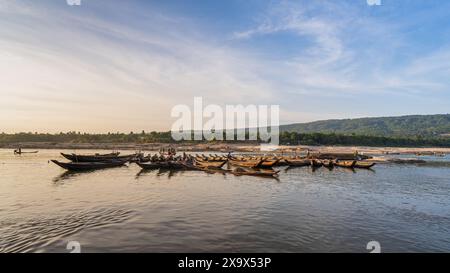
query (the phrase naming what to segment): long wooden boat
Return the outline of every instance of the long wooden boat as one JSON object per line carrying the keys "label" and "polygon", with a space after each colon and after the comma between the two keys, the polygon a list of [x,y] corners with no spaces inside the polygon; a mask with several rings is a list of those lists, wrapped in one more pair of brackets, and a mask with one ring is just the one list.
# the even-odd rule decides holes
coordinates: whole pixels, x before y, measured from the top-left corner
{"label": "long wooden boat", "polygon": [[335,166],[347,168],[354,168],[354,165],[355,167],[357,161],[353,160],[349,161],[335,161],[334,164]]}
{"label": "long wooden boat", "polygon": [[100,162],[72,162],[68,163],[60,162],[56,160],[51,160],[53,163],[67,170],[72,171],[87,171],[101,169],[116,167],[123,166],[126,162],[127,161],[120,160],[116,160]]}
{"label": "long wooden boat", "polygon": [[251,169],[237,168],[231,171],[232,174],[240,176],[241,175],[262,176],[265,177],[273,177],[277,176],[280,171],[266,170],[257,170]]}
{"label": "long wooden boat", "polygon": [[430,152],[418,152],[414,155],[419,156],[432,156],[436,153]]}
{"label": "long wooden boat", "polygon": [[160,162],[136,162],[136,164],[140,167],[145,170],[153,170],[158,169],[162,166],[158,163]]}
{"label": "long wooden boat", "polygon": [[278,162],[274,165],[277,166],[288,166],[288,163],[284,160],[286,159],[282,157],[280,158],[275,157],[271,160],[278,160]]}
{"label": "long wooden boat", "polygon": [[69,154],[61,153],[61,155],[67,159],[72,161],[73,162],[101,162],[107,160],[114,160],[129,161],[137,158],[141,155],[137,153],[129,155],[118,156],[118,154],[97,155],[85,155]]}
{"label": "long wooden boat", "polygon": [[375,162],[371,162],[357,161],[354,166],[356,168],[362,168],[367,169],[371,168],[377,164]]}
{"label": "long wooden boat", "polygon": [[196,162],[197,161],[206,162],[222,162],[228,160],[227,158],[223,157],[209,157],[206,159],[205,159],[201,157],[195,157]]}
{"label": "long wooden boat", "polygon": [[185,162],[181,161],[179,162],[182,166],[183,171],[184,170],[199,171],[203,171],[209,173],[214,173],[219,172],[224,173],[229,171],[230,170],[225,170],[221,168],[219,168],[212,166],[202,166],[194,164],[191,162]]}
{"label": "long wooden boat", "polygon": [[284,159],[284,160],[290,168],[291,167],[298,167],[309,166],[311,165],[310,160],[304,159],[293,159],[287,160],[289,159]]}
{"label": "long wooden boat", "polygon": [[259,166],[259,168],[271,168],[277,165],[280,160],[278,159],[274,160],[264,160]]}
{"label": "long wooden boat", "polygon": [[368,159],[371,157],[366,155],[354,153],[314,153],[310,154],[311,157],[319,159],[324,159],[343,160],[353,160],[364,159]]}
{"label": "long wooden boat", "polygon": [[196,159],[195,164],[196,166],[208,168],[221,168],[227,163],[226,159],[225,161],[210,161],[206,162],[204,161],[197,161]]}
{"label": "long wooden boat", "polygon": [[241,167],[252,168],[256,168],[260,166],[264,161],[265,160],[253,161],[248,161],[232,160],[227,161],[232,165]]}
{"label": "long wooden boat", "polygon": [[22,151],[14,150],[14,154],[19,154],[17,155],[26,154],[35,154],[39,152],[40,151]]}
{"label": "long wooden boat", "polygon": [[137,165],[143,169],[149,170],[160,169],[184,169],[187,167],[186,166],[183,162],[173,161],[162,161],[160,162],[150,162],[146,163],[136,162]]}

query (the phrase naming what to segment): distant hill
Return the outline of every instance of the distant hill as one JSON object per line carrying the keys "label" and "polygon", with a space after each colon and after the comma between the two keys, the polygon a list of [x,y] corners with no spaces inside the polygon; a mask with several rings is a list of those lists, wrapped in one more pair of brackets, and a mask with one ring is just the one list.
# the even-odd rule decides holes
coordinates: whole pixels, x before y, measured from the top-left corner
{"label": "distant hill", "polygon": [[354,119],[328,120],[305,123],[285,125],[280,126],[280,132],[315,133],[326,133],[366,135],[392,137],[416,137],[414,136],[431,137],[446,136],[450,135],[450,114],[442,114],[440,115],[415,115],[395,117],[362,118]]}

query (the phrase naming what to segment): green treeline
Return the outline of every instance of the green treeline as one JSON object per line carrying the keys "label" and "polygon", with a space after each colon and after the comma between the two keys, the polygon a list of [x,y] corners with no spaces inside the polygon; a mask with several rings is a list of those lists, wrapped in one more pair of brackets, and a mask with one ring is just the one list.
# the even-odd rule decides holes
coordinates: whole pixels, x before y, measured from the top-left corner
{"label": "green treeline", "polygon": [[[415,147],[425,146],[446,147],[450,147],[450,137],[423,137],[419,136],[411,137],[390,137],[353,134],[348,135],[332,133],[312,133],[280,132],[280,144],[285,145],[313,145],[372,146]],[[0,134],[0,144],[8,144],[30,142],[69,143],[176,143],[171,136],[171,132],[143,132],[137,133],[131,132],[127,134],[123,133],[91,134],[74,132],[51,134],[29,133],[6,134],[4,133]],[[226,141],[236,143],[237,141]]]}
{"label": "green treeline", "polygon": [[354,134],[350,135],[338,134],[332,133],[328,134],[324,133],[308,133],[286,132],[282,132],[280,135],[280,143],[288,145],[326,145],[357,146],[391,147],[419,147],[423,146],[444,147],[450,147],[450,137],[423,138],[419,136],[415,137],[385,137],[381,136],[359,135]]}
{"label": "green treeline", "polygon": [[284,125],[280,126],[280,132],[286,132],[311,133],[323,133],[327,134],[332,133],[349,135],[351,134],[362,135],[394,137],[401,137],[399,138],[420,136],[429,138],[438,137],[446,134],[450,134],[450,114],[443,114],[439,115],[417,115],[394,117],[360,118],[355,119],[329,120],[318,121],[307,123]]}

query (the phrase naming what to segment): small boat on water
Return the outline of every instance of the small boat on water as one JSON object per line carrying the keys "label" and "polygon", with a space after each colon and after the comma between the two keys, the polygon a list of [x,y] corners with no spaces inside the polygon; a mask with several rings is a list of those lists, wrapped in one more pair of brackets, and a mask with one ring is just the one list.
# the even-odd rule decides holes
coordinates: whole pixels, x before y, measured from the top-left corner
{"label": "small boat on water", "polygon": [[104,154],[102,155],[98,154],[94,155],[85,155],[69,154],[61,153],[62,156],[69,160],[73,162],[101,162],[107,160],[113,160],[130,161],[138,158],[143,155],[142,154],[136,153],[135,154],[119,156],[119,153]]}
{"label": "small boat on water", "polygon": [[425,152],[416,152],[416,156],[432,156],[436,154],[433,152],[423,151]]}
{"label": "small boat on water", "polygon": [[167,164],[162,164],[162,162],[136,162],[136,164],[140,167],[145,170],[154,170],[162,168],[167,167]]}
{"label": "small boat on water", "polygon": [[280,160],[281,159],[269,160],[265,159],[267,160],[265,160],[257,167],[262,168],[271,168],[277,165]]}
{"label": "small boat on water", "polygon": [[144,163],[140,162],[136,162],[137,165],[143,169],[147,170],[164,169],[185,169],[186,167],[186,165],[182,163],[184,162],[172,161],[163,161],[159,162],[150,162]]}
{"label": "small boat on water", "polygon": [[352,160],[348,161],[349,160],[343,161],[339,160],[332,163],[336,166],[346,168],[354,168],[354,165],[355,167],[357,161]]}
{"label": "small boat on water", "polygon": [[290,168],[291,167],[300,167],[309,166],[311,165],[310,160],[304,159],[284,159],[284,160]]}
{"label": "small boat on water", "polygon": [[231,171],[232,174],[240,176],[241,175],[262,176],[265,177],[276,177],[280,171],[268,170],[263,170],[247,169],[239,167]]}
{"label": "small boat on water", "polygon": [[377,164],[375,162],[371,162],[357,161],[355,165],[354,164],[354,168],[360,168],[369,169],[373,167],[373,166]]}
{"label": "small boat on water", "polygon": [[197,161],[196,159],[195,164],[196,166],[206,168],[222,168],[227,162],[227,160],[223,161],[214,161],[210,162],[202,161]]}
{"label": "small boat on water", "polygon": [[258,168],[264,161],[265,160],[260,160],[256,161],[254,160],[250,161],[240,160],[229,160],[228,162],[232,165],[240,167],[253,168]]}
{"label": "small boat on water", "polygon": [[123,166],[127,161],[119,160],[113,160],[101,162],[72,162],[68,163],[60,162],[56,160],[51,160],[53,163],[67,170],[72,171],[86,171],[110,168]]}
{"label": "small boat on water", "polygon": [[16,150],[14,150],[14,154],[18,155],[25,154],[35,154],[39,152],[40,151],[23,151],[20,149]]}
{"label": "small boat on water", "polygon": [[198,171],[202,171],[208,173],[226,173],[231,171],[229,170],[227,170],[213,166],[208,166],[202,165],[204,166],[199,165],[195,165],[191,162],[179,162],[182,164],[182,168],[183,170]]}
{"label": "small boat on water", "polygon": [[339,160],[359,160],[370,159],[371,157],[366,155],[355,152],[356,153],[316,153],[310,154],[311,157],[319,159]]}

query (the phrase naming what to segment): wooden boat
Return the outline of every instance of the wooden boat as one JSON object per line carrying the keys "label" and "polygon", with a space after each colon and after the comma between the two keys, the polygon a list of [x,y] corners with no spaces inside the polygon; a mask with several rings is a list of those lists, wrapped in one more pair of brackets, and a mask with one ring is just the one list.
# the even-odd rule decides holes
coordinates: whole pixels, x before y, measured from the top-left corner
{"label": "wooden boat", "polygon": [[139,159],[135,161],[137,162],[144,163],[151,162],[152,160],[151,156],[149,155],[146,156],[138,158]]}
{"label": "wooden boat", "polygon": [[187,167],[181,162],[173,161],[164,161],[160,162],[155,162],[143,163],[137,162],[135,163],[143,169],[149,170],[156,169],[183,169]]}
{"label": "wooden boat", "polygon": [[205,166],[194,164],[191,162],[187,162],[181,161],[177,163],[180,163],[182,166],[182,168],[179,168],[184,170],[199,171],[203,171],[209,173],[213,173],[220,172],[224,173],[230,170],[224,170],[224,169],[212,166]]}
{"label": "wooden boat", "polygon": [[232,160],[227,161],[232,165],[241,167],[252,168],[256,168],[260,166],[264,161],[265,160],[253,161],[246,161]]}
{"label": "wooden boat", "polygon": [[113,153],[103,154],[95,153],[94,156],[119,156],[120,152],[111,152]]}
{"label": "wooden boat", "polygon": [[161,168],[161,164],[158,162],[135,162],[138,166],[145,170],[153,170]]}
{"label": "wooden boat", "polygon": [[325,159],[344,160],[353,160],[364,159],[368,159],[371,157],[366,155],[355,153],[314,153],[309,156],[319,159]]}
{"label": "wooden boat", "polygon": [[332,161],[330,160],[321,160],[323,166],[330,169],[334,167],[332,166],[334,166]]}
{"label": "wooden boat", "polygon": [[289,166],[289,165],[284,158],[279,158],[279,160],[277,164],[274,166]]}
{"label": "wooden boat", "polygon": [[432,152],[418,152],[417,151],[416,156],[432,156],[435,154]]}
{"label": "wooden boat", "polygon": [[123,166],[126,162],[127,161],[119,160],[115,160],[100,162],[74,162],[66,163],[60,162],[56,160],[51,160],[53,163],[67,170],[72,171],[87,171],[101,169],[116,167]]}
{"label": "wooden boat", "polygon": [[227,163],[226,159],[225,161],[210,161],[206,162],[204,161],[197,161],[196,159],[195,164],[196,166],[208,168],[221,168]]}
{"label": "wooden boat", "polygon": [[316,168],[322,167],[323,165],[321,161],[320,160],[312,159],[311,158],[310,163],[311,167]]}
{"label": "wooden boat", "polygon": [[195,157],[196,162],[197,161],[204,162],[222,162],[228,160],[227,158],[221,157],[209,157],[206,159],[199,157]]}
{"label": "wooden boat", "polygon": [[234,175],[245,175],[258,176],[273,177],[277,176],[280,171],[266,170],[258,170],[241,168],[237,168],[231,171]]}
{"label": "wooden boat", "polygon": [[271,168],[277,165],[280,160],[278,159],[276,160],[265,160],[257,167],[262,168]]}
{"label": "wooden boat", "polygon": [[355,165],[357,161],[351,160],[353,161],[336,161],[333,163],[335,166],[347,168],[354,168]]}
{"label": "wooden boat", "polygon": [[69,154],[61,153],[61,155],[67,159],[72,161],[73,162],[101,162],[107,160],[114,160],[129,161],[138,158],[143,155],[137,153],[129,155],[120,156],[119,157],[117,153],[102,155],[85,155]]}
{"label": "wooden boat", "polygon": [[372,167],[377,164],[375,162],[371,162],[357,161],[355,165],[353,166],[356,168],[363,168],[368,169]]}
{"label": "wooden boat", "polygon": [[14,150],[14,154],[19,154],[17,155],[26,154],[35,154],[39,152],[40,151],[31,151],[27,152],[29,151],[24,151]]}
{"label": "wooden boat", "polygon": [[310,160],[300,159],[293,159],[287,160],[289,159],[284,159],[286,163],[287,163],[289,167],[298,167],[309,166],[311,165]]}

